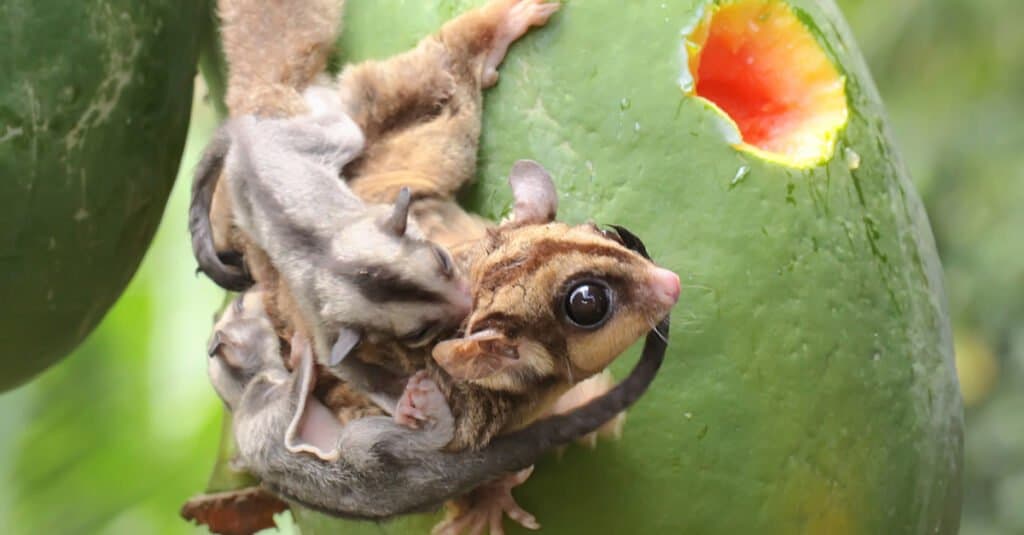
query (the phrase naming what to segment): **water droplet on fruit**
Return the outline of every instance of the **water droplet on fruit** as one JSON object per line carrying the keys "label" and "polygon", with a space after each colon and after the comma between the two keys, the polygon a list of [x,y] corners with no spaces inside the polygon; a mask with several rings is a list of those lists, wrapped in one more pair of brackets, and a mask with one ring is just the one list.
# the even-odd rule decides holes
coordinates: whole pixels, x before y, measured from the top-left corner
{"label": "water droplet on fruit", "polygon": [[845,158],[849,169],[856,170],[860,167],[861,159],[860,155],[849,147],[844,149]]}
{"label": "water droplet on fruit", "polygon": [[631,105],[631,101],[629,98],[623,97],[620,101],[620,109],[624,111],[630,109]]}
{"label": "water droplet on fruit", "polygon": [[635,122],[634,125],[634,130],[635,132],[639,132],[641,129],[640,123],[639,122]]}
{"label": "water droplet on fruit", "polygon": [[73,86],[66,86],[61,90],[60,94],[60,98],[66,103],[74,103],[78,99],[80,92],[77,87]]}
{"label": "water droplet on fruit", "polygon": [[738,168],[733,178],[729,184],[729,190],[732,190],[750,174],[750,166],[744,165]]}

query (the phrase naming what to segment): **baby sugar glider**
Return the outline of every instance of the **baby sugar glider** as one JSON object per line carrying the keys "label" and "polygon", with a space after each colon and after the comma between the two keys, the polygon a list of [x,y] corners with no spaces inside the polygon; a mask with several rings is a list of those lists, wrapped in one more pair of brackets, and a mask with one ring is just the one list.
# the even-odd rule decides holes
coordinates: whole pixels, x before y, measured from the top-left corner
{"label": "baby sugar glider", "polygon": [[405,190],[394,206],[365,204],[338,178],[342,167],[362,150],[363,140],[359,127],[346,116],[329,114],[265,120],[250,116],[231,119],[217,136],[224,141],[214,144],[223,161],[197,180],[206,192],[217,176],[223,176],[232,198],[235,223],[272,265],[298,312],[293,326],[312,340],[316,355],[329,362],[340,360],[366,333],[384,333],[412,345],[426,343],[444,329],[453,328],[464,318],[470,304],[467,290],[446,250],[428,241],[408,221],[409,192]]}
{"label": "baby sugar glider", "polygon": [[287,500],[336,516],[379,520],[437,508],[447,499],[458,496],[501,474],[531,465],[543,452],[589,433],[629,406],[646,390],[659,368],[666,348],[667,318],[659,327],[662,333],[649,333],[640,362],[625,380],[608,393],[571,413],[546,419],[521,430],[499,437],[478,451],[455,453],[442,451],[454,434],[454,420],[440,392],[428,379],[413,385],[408,394],[422,413],[422,428],[410,429],[385,416],[367,416],[342,425],[311,393],[317,371],[308,345],[296,344],[301,354],[295,371],[290,373],[284,368],[279,340],[265,312],[257,288],[237,298],[218,321],[209,348],[208,374],[214,387],[232,414],[233,428],[239,451],[235,464],[259,477],[264,487]]}
{"label": "baby sugar glider", "polygon": [[[413,219],[436,219],[438,213],[446,214],[442,225],[454,235],[480,237],[483,232],[483,221],[460,210],[451,195],[475,175],[482,106],[482,89],[497,83],[497,69],[510,45],[532,26],[542,26],[559,7],[559,3],[536,0],[493,0],[446,23],[438,32],[423,39],[414,49],[384,60],[372,60],[347,67],[335,81],[315,81],[337,34],[342,2],[338,0],[285,0],[269,4],[259,0],[218,0],[228,75],[227,103],[232,115],[254,114],[270,117],[316,112],[347,113],[363,131],[366,139],[365,152],[345,167],[344,175],[352,188],[365,202],[391,203],[401,187],[409,187],[416,202]],[[194,196],[192,217],[205,223],[195,226],[193,234],[206,249],[202,255],[196,250],[201,269],[228,289],[240,289],[250,283],[239,261],[246,243],[237,231],[231,199],[223,188],[211,187],[204,196]],[[432,241],[445,242],[444,237],[432,232]]]}

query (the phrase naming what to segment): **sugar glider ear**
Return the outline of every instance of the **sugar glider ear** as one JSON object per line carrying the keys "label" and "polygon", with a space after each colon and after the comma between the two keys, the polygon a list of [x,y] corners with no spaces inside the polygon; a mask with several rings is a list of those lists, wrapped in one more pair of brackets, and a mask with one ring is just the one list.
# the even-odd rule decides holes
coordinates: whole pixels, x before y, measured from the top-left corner
{"label": "sugar glider ear", "polygon": [[396,199],[393,212],[382,224],[384,230],[390,232],[399,237],[404,236],[406,230],[411,199],[411,193],[408,187],[403,187],[399,192]]}
{"label": "sugar glider ear", "polygon": [[326,362],[327,366],[332,368],[338,366],[359,343],[361,336],[359,332],[350,328],[344,327],[340,329],[338,337],[333,346]]}
{"label": "sugar glider ear", "polygon": [[519,361],[518,345],[496,330],[487,329],[463,338],[443,341],[434,346],[432,353],[433,359],[450,375],[457,380],[468,381],[486,378],[513,365]]}
{"label": "sugar glider ear", "polygon": [[290,394],[294,401],[294,411],[285,434],[285,447],[289,452],[311,454],[324,461],[332,462],[338,459],[340,454],[337,444],[342,430],[342,425],[337,419],[321,402],[311,395],[316,383],[316,369],[314,365],[314,359],[310,345],[293,339],[293,347],[301,347],[299,362],[292,378],[294,382]]}
{"label": "sugar glider ear", "polygon": [[531,160],[519,160],[513,166],[509,177],[509,181],[515,201],[513,219],[516,223],[535,224],[542,224],[551,222],[556,218],[558,201],[556,191],[550,175],[539,163]]}
{"label": "sugar glider ear", "polygon": [[247,318],[230,320],[215,331],[208,342],[207,353],[210,358],[219,358],[230,368],[243,372],[252,373],[261,368],[260,358],[267,349],[264,344],[265,340],[265,333],[261,324],[256,320]]}

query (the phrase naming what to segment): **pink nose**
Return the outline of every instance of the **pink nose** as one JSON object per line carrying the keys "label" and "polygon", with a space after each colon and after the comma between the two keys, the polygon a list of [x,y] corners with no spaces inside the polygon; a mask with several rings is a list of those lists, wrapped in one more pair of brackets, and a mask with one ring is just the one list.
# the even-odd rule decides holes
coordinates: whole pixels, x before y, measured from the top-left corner
{"label": "pink nose", "polygon": [[651,284],[655,294],[663,303],[670,306],[675,304],[679,298],[681,289],[679,276],[670,270],[659,268],[655,268],[651,275]]}

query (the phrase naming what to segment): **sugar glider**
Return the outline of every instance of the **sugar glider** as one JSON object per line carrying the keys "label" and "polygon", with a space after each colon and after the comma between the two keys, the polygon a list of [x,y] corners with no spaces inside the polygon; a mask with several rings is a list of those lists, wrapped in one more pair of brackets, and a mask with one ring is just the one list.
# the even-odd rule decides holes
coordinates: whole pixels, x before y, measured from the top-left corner
{"label": "sugar glider", "polygon": [[405,189],[394,206],[363,203],[338,177],[342,167],[363,149],[363,138],[359,127],[343,113],[274,119],[246,116],[230,119],[219,135],[230,140],[222,157],[223,172],[206,175],[224,177],[234,203],[234,222],[273,267],[297,310],[294,327],[312,340],[316,355],[329,360],[342,358],[367,333],[383,333],[414,345],[427,341],[443,330],[458,325],[470,307],[469,294],[446,250],[428,241],[408,221],[409,192]]}

